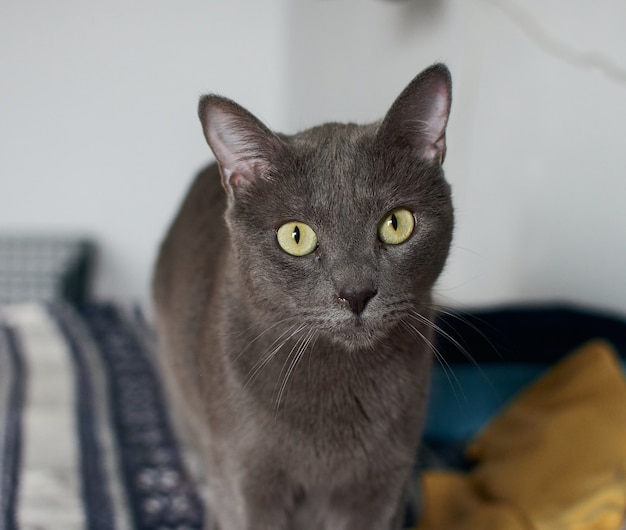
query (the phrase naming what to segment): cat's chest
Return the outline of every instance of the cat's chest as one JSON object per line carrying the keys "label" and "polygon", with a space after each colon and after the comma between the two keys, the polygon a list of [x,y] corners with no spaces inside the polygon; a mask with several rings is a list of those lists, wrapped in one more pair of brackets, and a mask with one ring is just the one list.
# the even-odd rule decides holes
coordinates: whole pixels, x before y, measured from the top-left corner
{"label": "cat's chest", "polygon": [[313,348],[293,366],[277,358],[274,369],[268,367],[264,378],[246,387],[248,405],[254,410],[257,418],[263,418],[263,432],[273,431],[277,438],[291,441],[297,439],[311,451],[326,454],[366,451],[404,429],[407,422],[419,425],[422,406],[427,394],[430,364],[428,352],[381,351],[350,352],[327,345],[319,348]]}
{"label": "cat's chest", "polygon": [[416,391],[411,399],[406,392],[402,394],[391,389],[385,396],[384,389],[371,387],[352,387],[347,384],[344,388],[310,396],[308,403],[291,401],[272,417],[265,416],[266,423],[258,431],[266,440],[269,433],[279,450],[274,453],[282,465],[290,469],[306,483],[317,483],[321,487],[327,487],[329,480],[338,483],[351,481],[355,475],[385,470],[397,464],[397,458],[412,458],[419,438],[422,420],[423,400]]}

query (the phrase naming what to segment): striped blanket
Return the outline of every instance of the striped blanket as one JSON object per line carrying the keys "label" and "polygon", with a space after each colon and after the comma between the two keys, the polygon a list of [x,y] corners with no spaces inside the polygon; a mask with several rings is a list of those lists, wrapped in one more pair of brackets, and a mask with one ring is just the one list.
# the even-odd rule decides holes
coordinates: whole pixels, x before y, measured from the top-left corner
{"label": "striped blanket", "polygon": [[139,314],[108,305],[94,305],[78,313],[69,307],[61,305],[23,305],[0,309],[0,530],[34,529],[160,529],[195,530],[203,527],[203,509],[198,493],[185,470],[168,421],[164,399],[151,356],[153,337]]}

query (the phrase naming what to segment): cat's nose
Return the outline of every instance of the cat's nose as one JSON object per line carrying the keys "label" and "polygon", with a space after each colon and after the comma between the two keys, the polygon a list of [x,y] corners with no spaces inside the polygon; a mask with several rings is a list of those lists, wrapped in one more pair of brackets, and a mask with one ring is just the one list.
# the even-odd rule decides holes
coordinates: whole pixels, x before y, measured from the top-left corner
{"label": "cat's nose", "polygon": [[347,303],[355,315],[360,315],[363,311],[370,300],[377,294],[377,290],[371,289],[357,292],[349,292],[343,291],[338,294],[340,300]]}

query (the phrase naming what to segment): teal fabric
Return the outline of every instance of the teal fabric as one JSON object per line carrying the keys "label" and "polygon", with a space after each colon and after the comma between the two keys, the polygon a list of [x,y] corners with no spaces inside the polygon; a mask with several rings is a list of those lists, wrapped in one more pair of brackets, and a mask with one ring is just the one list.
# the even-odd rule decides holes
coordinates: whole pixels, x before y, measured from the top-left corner
{"label": "teal fabric", "polygon": [[464,441],[471,437],[521,389],[536,378],[546,369],[545,365],[514,363],[508,364],[486,364],[478,366],[454,364],[444,368],[439,365],[433,370],[430,399],[425,430],[425,437],[432,439],[450,441]]}
{"label": "teal fabric", "polygon": [[525,386],[566,355],[590,340],[601,338],[612,344],[622,360],[626,362],[626,319],[622,316],[579,307],[559,304],[543,304],[534,306],[512,306],[465,312],[446,310],[439,315],[437,323],[437,344],[438,358],[446,360],[436,364],[432,380],[431,395],[424,436],[427,440],[454,444],[465,441],[473,436]]}
{"label": "teal fabric", "polygon": [[[481,363],[480,366],[461,364],[453,364],[447,367],[436,366],[433,372],[429,405],[424,435],[426,439],[450,442],[463,442],[474,436],[481,428],[526,386],[548,369],[547,365],[527,363]],[[626,362],[623,362],[624,369],[626,373]]]}

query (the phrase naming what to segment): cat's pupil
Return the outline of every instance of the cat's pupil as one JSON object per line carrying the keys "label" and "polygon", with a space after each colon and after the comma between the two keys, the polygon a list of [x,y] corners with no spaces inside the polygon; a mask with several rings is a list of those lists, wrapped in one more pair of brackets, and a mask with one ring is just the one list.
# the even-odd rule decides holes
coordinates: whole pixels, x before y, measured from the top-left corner
{"label": "cat's pupil", "polygon": [[298,243],[299,245],[300,237],[300,230],[298,226],[295,226],[292,236],[297,245]]}
{"label": "cat's pupil", "polygon": [[391,219],[391,224],[394,230],[397,230],[398,225],[398,221],[396,215],[394,214],[392,214]]}

